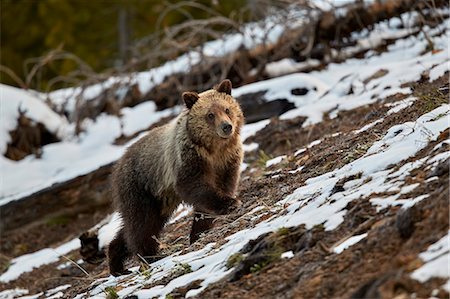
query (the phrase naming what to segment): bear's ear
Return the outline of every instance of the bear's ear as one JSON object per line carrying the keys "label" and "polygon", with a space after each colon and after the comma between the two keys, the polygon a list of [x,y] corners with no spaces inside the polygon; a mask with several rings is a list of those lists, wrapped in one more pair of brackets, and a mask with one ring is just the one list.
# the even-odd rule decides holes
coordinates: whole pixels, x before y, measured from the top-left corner
{"label": "bear's ear", "polygon": [[195,104],[199,97],[197,93],[195,92],[184,92],[182,95],[183,101],[184,99],[185,104],[188,109],[191,109],[194,104]]}
{"label": "bear's ear", "polygon": [[228,79],[224,79],[216,88],[215,87],[216,91],[225,93],[229,95],[231,95],[232,84],[230,80]]}

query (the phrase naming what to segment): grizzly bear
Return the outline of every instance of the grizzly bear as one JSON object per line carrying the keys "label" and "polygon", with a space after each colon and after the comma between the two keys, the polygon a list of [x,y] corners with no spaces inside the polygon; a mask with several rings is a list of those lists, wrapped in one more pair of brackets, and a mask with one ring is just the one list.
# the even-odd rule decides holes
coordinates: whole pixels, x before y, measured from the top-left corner
{"label": "grizzly bear", "polygon": [[131,256],[138,256],[145,259],[149,262],[154,261],[159,248],[157,239],[166,222],[179,204],[184,202],[194,207],[194,219],[190,236],[191,243],[197,240],[200,234],[212,226],[212,218],[201,215],[221,215],[230,213],[240,205],[240,201],[234,198],[238,183],[243,155],[240,133],[245,118],[238,103],[231,95],[231,82],[225,79],[215,88],[198,94],[194,92],[186,92],[182,94],[186,109],[177,117],[166,125],[153,129],[145,136],[131,146],[117,163],[112,174],[113,201],[123,220],[123,226],[109,246],[108,254],[110,271],[113,276],[129,273],[124,267],[124,261]]}

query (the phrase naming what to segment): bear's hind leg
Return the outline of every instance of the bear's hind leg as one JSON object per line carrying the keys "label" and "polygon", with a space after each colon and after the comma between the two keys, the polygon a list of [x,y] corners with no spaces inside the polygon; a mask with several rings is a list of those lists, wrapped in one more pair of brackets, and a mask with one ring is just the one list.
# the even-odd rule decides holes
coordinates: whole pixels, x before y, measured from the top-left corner
{"label": "bear's hind leg", "polygon": [[123,233],[123,229],[121,229],[113,241],[109,244],[108,253],[108,257],[110,273],[114,276],[118,276],[127,274],[132,273],[124,268],[124,264],[125,260],[129,257],[129,253]]}
{"label": "bear's hind leg", "polygon": [[139,260],[145,259],[146,262],[151,263],[159,259],[158,253],[159,249],[159,244],[157,240],[166,222],[168,217],[161,215],[161,208],[157,202],[153,200],[144,205],[139,209],[134,210],[134,215],[133,220],[127,226],[127,243],[131,252],[136,255],[137,255]]}

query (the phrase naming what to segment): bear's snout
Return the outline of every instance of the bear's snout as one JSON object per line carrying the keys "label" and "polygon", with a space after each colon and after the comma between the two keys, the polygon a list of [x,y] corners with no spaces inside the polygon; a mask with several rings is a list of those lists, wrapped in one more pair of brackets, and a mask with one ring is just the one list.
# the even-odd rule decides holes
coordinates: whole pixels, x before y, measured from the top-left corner
{"label": "bear's snout", "polygon": [[231,131],[233,128],[233,126],[231,124],[224,122],[219,126],[221,127],[223,132],[228,135],[230,135]]}
{"label": "bear's snout", "polygon": [[230,136],[233,130],[233,126],[228,122],[222,122],[220,125],[220,127],[219,132],[218,132],[221,137],[226,138]]}
{"label": "bear's snout", "polygon": [[222,122],[221,127],[224,133],[228,135],[229,134],[231,133],[232,129],[232,125],[228,123],[223,123]]}

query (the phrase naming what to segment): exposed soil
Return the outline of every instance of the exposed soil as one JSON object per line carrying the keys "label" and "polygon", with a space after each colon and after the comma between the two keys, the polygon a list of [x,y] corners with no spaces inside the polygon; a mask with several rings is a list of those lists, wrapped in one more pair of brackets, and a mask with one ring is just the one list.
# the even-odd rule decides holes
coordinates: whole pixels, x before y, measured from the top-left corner
{"label": "exposed soil", "polygon": [[[368,198],[353,202],[346,207],[348,211],[343,224],[336,230],[325,234],[315,229],[311,230],[312,238],[321,241],[309,242],[309,246],[299,251],[293,246],[282,250],[294,250],[295,256],[288,260],[279,260],[266,266],[256,273],[250,273],[235,282],[225,280],[207,288],[197,298],[392,298],[401,295],[408,299],[414,292],[419,299],[431,296],[432,289],[438,289],[445,281],[441,279],[433,279],[423,284],[411,279],[408,274],[422,264],[417,255],[446,234],[449,225],[448,216],[449,211],[448,160],[443,163],[447,171],[431,184],[425,182],[426,175],[416,171],[409,179],[421,184],[413,192],[404,197],[414,197],[428,193],[430,196],[405,213],[397,207],[390,207],[378,214]],[[338,255],[328,250],[339,240],[347,236],[362,233],[369,233],[367,238]],[[448,138],[448,131],[436,142],[431,143],[413,159],[417,159],[429,153],[437,143]],[[303,235],[296,236],[297,243],[305,243],[302,239]],[[434,296],[447,299],[448,294],[440,293]]]}
{"label": "exposed soil", "polygon": [[[255,142],[259,144],[259,149],[272,156],[276,156],[293,152],[307,145],[313,141],[322,139],[322,143],[327,140],[331,140],[332,144],[337,145],[340,139],[345,138],[348,133],[383,117],[389,109],[385,104],[400,101],[407,97],[403,94],[396,94],[373,104],[364,106],[350,111],[340,111],[336,117],[332,119],[326,116],[323,122],[304,128],[301,127],[304,121],[304,117],[300,117],[289,120],[281,120],[277,118],[273,118],[270,125],[258,132],[258,134],[247,139],[247,143]],[[419,99],[410,107],[406,108],[400,113],[393,114],[388,117],[381,123],[366,131],[365,135],[374,134],[369,138],[377,138],[383,129],[388,128],[399,122],[404,122],[414,120],[424,113],[433,109],[446,102],[448,97],[448,74],[431,83],[427,83],[428,79],[424,77],[423,82],[416,82],[405,84],[413,89],[413,95]],[[322,150],[320,143],[317,148]],[[337,132],[339,135],[333,137]]]}
{"label": "exposed soil", "polygon": [[111,211],[109,193],[109,175],[111,171],[111,165],[107,165],[94,172],[48,188],[20,200],[11,202],[0,209],[1,219],[1,235],[2,241],[0,246],[2,255],[12,257],[41,249],[61,241],[65,238],[76,237],[83,231],[93,226],[97,223]]}
{"label": "exposed soil", "polygon": [[[441,279],[432,279],[422,284],[410,278],[410,272],[422,264],[417,255],[446,234],[449,226],[449,172],[448,159],[432,173],[416,169],[405,179],[409,183],[419,183],[418,187],[404,197],[415,197],[426,193],[430,196],[406,211],[391,206],[379,213],[367,198],[348,203],[345,221],[335,230],[327,233],[321,225],[308,230],[302,226],[266,234],[246,245],[241,253],[246,257],[231,262],[236,269],[226,278],[208,287],[197,298],[427,298],[445,282]],[[245,228],[251,227],[277,213],[271,209],[274,204],[304,184],[307,179],[331,171],[359,158],[394,125],[413,120],[448,101],[449,73],[430,83],[425,75],[420,81],[403,84],[413,89],[413,95],[418,98],[411,106],[391,115],[385,115],[389,109],[385,104],[401,101],[406,96],[398,94],[369,105],[341,112],[335,118],[325,115],[321,123],[303,128],[304,117],[280,121],[279,115],[294,107],[283,98],[267,103],[264,98],[264,93],[244,95],[239,99],[250,122],[272,117],[270,124],[246,141],[258,143],[260,152],[248,152],[244,160],[250,165],[242,174],[238,197],[243,201],[242,207],[233,214],[216,218],[214,229],[204,234],[194,245],[189,245],[188,237],[192,218],[188,216],[166,226],[160,241],[162,255],[168,255],[182,249],[185,253],[199,249],[212,242],[217,242],[217,247],[225,241],[217,241],[217,236],[225,237]],[[6,270],[12,258],[48,247],[53,247],[78,237],[111,213],[109,177],[113,164],[102,167],[94,172],[48,188],[18,201],[11,202],[0,209],[0,273]],[[306,45],[301,36],[306,32],[291,32],[281,42],[268,48],[236,52],[226,62],[237,67],[227,69],[225,75],[220,61],[211,61],[209,69],[202,68],[194,69],[194,74],[175,74],[146,94],[141,94],[136,86],[131,88],[123,101],[123,106],[132,106],[150,99],[155,101],[160,110],[178,104],[180,88],[202,89],[210,84],[210,80],[226,75],[236,86],[268,78],[262,69],[254,76],[248,76],[250,70],[257,65],[288,57],[301,61],[310,58],[322,59],[330,54],[331,49],[340,49],[348,45],[338,40],[356,30],[370,27],[376,22],[412,9],[418,9],[429,2],[407,0],[391,1],[372,5],[365,11],[357,7],[339,19],[333,14],[323,14],[314,26],[315,41],[308,55],[302,54]],[[93,288],[92,283],[97,279],[108,275],[107,265],[100,257],[98,265],[81,263],[82,270],[72,264],[59,271],[57,266],[68,261],[78,261],[82,256],[75,250],[58,262],[40,267],[9,283],[0,284],[0,290],[23,288],[34,294],[65,284],[72,284],[64,296],[69,298]],[[39,126],[25,126],[27,130],[12,132],[13,142],[7,150],[12,159],[20,159],[31,153],[39,155],[39,146],[57,139]],[[115,92],[111,88],[81,109],[81,118],[94,117],[102,112],[117,114],[120,108],[110,96]],[[368,237],[340,254],[333,253],[330,248],[349,236],[368,232]],[[430,154],[438,143],[450,137],[448,130],[416,155],[393,168]],[[198,288],[200,281],[196,281],[171,293],[172,298],[183,298],[189,289]],[[266,159],[280,155],[288,155],[286,160],[269,168],[265,167]],[[352,132],[383,117],[384,121],[359,134]],[[256,207],[263,207],[255,220],[245,215]],[[280,259],[278,253],[290,250],[294,252],[294,258]],[[322,140],[296,156],[294,152],[316,140]],[[341,192],[344,182],[338,182],[332,192]],[[125,143],[135,136],[116,139],[117,144]],[[447,299],[449,294],[441,292],[432,296]],[[25,134],[28,143],[22,146],[20,134]],[[168,117],[153,125],[158,127],[172,118]],[[304,94],[307,90],[293,89],[292,94]],[[165,285],[173,276],[156,283]],[[437,6],[448,5],[445,1],[436,1]],[[437,180],[425,182],[431,176],[438,176]],[[376,51],[384,51],[388,41]],[[383,69],[372,76],[383,76]],[[138,261],[129,261],[129,265],[137,265]],[[449,151],[448,146],[437,150]],[[302,171],[293,172],[302,166]]]}
{"label": "exposed soil", "polygon": [[25,111],[19,111],[19,115],[16,129],[10,132],[11,141],[8,143],[6,151],[4,155],[6,158],[17,161],[22,159],[28,155],[33,154],[39,157],[41,154],[41,148],[47,144],[59,141],[58,137],[54,134],[48,131],[46,127],[41,123],[35,123],[25,116]]}

